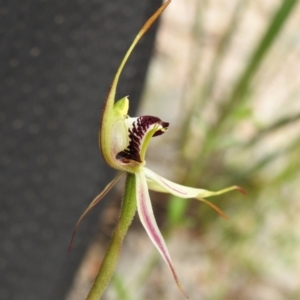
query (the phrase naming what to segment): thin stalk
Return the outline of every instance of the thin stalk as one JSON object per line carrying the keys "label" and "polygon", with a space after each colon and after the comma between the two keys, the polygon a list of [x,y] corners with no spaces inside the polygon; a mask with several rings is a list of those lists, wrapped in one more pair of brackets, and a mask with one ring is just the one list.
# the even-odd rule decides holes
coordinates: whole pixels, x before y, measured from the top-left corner
{"label": "thin stalk", "polygon": [[136,201],[135,174],[128,174],[126,179],[125,192],[120,215],[118,223],[114,231],[111,241],[101,265],[98,274],[90,291],[86,299],[87,300],[99,300],[112,277],[116,269],[120,254],[120,252],[123,240],[131,223],[136,211]]}

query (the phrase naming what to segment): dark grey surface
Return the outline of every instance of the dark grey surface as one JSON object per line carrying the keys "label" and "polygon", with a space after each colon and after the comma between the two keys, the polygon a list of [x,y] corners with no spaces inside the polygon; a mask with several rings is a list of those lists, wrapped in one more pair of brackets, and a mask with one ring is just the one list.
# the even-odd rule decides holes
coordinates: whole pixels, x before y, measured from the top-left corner
{"label": "dark grey surface", "polygon": [[[63,299],[70,286],[73,276],[88,243],[95,232],[100,207],[87,216],[78,232],[71,255],[67,255],[67,248],[74,224],[86,206],[113,176],[114,172],[104,165],[98,147],[98,128],[102,107],[115,71],[125,51],[142,24],[162,2],[157,0],[119,0],[109,1],[34,0],[1,1],[0,6],[0,209],[0,299],[19,300]],[[130,95],[132,112],[136,109],[153,43],[155,29],[151,30],[136,49],[123,74],[118,93],[119,97]]]}

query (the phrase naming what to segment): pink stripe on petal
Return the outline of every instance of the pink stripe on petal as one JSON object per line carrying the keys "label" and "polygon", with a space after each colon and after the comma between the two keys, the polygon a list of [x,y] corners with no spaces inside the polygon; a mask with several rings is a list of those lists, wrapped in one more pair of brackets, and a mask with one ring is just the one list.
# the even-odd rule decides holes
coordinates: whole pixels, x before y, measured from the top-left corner
{"label": "pink stripe on petal", "polygon": [[198,194],[205,190],[188,187],[175,183],[164,178],[155,173],[149,169],[148,168],[144,168],[146,178],[149,180],[150,189],[155,191],[162,192],[166,192],[182,198],[193,198],[198,196]]}
{"label": "pink stripe on petal", "polygon": [[233,190],[240,190],[243,194],[244,190],[237,186],[231,186],[215,192],[207,190],[194,188],[181,185],[170,181],[160,176],[149,169],[144,167],[144,173],[149,185],[149,189],[153,190],[158,192],[169,193],[182,198],[195,198],[207,204],[223,217],[223,218],[228,219],[228,218],[215,204],[211,203],[204,198],[223,194]]}
{"label": "pink stripe on petal", "polygon": [[138,213],[141,221],[147,233],[151,240],[162,256],[169,267],[173,275],[175,281],[180,291],[188,298],[188,297],[182,288],[177,275],[174,268],[166,245],[164,240],[157,225],[153,212],[146,179],[145,175],[143,171],[135,173],[136,179],[136,185],[137,205]]}
{"label": "pink stripe on petal", "polygon": [[158,181],[162,182],[162,183],[170,189],[174,191],[175,192],[176,192],[185,196],[189,196],[190,197],[188,193],[182,190],[181,190],[179,186],[173,184],[173,185],[168,184],[168,181],[167,181],[160,177],[159,179],[158,177]]}

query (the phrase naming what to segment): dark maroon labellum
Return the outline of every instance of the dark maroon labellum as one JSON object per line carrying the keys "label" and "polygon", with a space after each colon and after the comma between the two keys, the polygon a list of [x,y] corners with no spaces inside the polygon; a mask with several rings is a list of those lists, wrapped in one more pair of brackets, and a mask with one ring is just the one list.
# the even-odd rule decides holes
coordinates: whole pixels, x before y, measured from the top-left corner
{"label": "dark maroon labellum", "polygon": [[118,158],[126,160],[133,160],[137,162],[142,163],[140,155],[140,151],[141,143],[150,126],[154,124],[159,124],[164,128],[155,132],[153,136],[157,136],[163,134],[170,124],[162,121],[158,118],[153,116],[141,116],[134,121],[131,128],[128,129],[129,139],[129,143],[128,147],[124,150],[118,153]]}

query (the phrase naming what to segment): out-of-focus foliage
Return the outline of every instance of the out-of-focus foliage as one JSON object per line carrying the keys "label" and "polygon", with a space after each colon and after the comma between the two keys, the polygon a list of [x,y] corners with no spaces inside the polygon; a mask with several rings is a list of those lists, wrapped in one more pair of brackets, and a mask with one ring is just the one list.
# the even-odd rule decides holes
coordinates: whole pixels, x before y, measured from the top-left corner
{"label": "out-of-focus foliage", "polygon": [[[197,238],[204,248],[207,241],[212,239],[215,246],[211,251],[211,242],[201,255],[205,255],[208,260],[215,260],[215,276],[198,284],[199,291],[203,291],[203,299],[298,299],[300,295],[300,230],[300,173],[300,92],[300,36],[299,32],[300,6],[297,1],[242,1],[188,0],[172,4],[166,13],[158,40],[157,51],[151,70],[143,108],[143,112],[154,113],[171,122],[168,140],[152,147],[153,163],[163,172],[187,185],[217,189],[224,185],[239,184],[249,193],[244,197],[238,194],[225,195],[215,201],[232,219],[225,221],[207,207],[173,198],[169,203],[167,214],[169,218],[166,223],[173,224],[172,229],[184,226],[198,231]],[[161,153],[156,149],[164,149]],[[167,162],[161,166],[161,161]]]}
{"label": "out-of-focus foliage", "polygon": [[[300,186],[300,72],[300,4],[295,0],[267,0],[261,1],[239,0],[174,0],[164,13],[145,90],[141,114],[155,115],[170,123],[169,132],[162,137],[153,139],[147,153],[147,163],[163,175],[184,184],[218,190],[222,187],[237,184],[243,187],[247,192],[246,196],[234,192],[216,198],[215,202],[230,218],[229,222],[224,220],[208,207],[193,200],[171,199],[167,202],[162,199],[157,200],[156,213],[167,238],[167,243],[183,286],[192,300],[300,300]],[[183,298],[174,285],[169,271],[155,255],[155,249],[140,232],[129,231],[123,250],[118,272],[104,299],[143,299],[178,300]]]}

